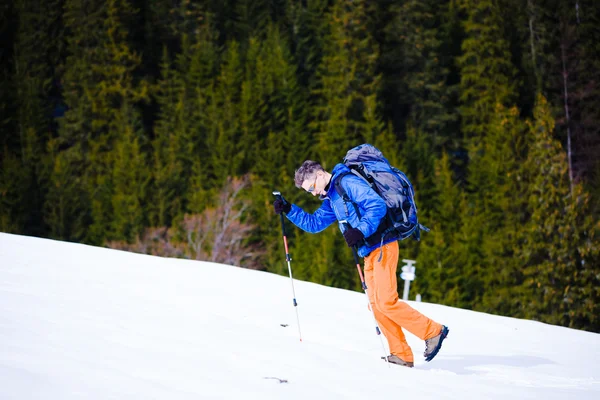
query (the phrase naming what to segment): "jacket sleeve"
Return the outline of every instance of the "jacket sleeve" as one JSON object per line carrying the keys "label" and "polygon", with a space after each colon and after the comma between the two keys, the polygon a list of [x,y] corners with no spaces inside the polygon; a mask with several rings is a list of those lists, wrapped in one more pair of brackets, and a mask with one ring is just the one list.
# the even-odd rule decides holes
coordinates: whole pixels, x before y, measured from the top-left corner
{"label": "jacket sleeve", "polygon": [[375,233],[382,219],[386,214],[387,210],[387,206],[384,200],[363,180],[357,177],[351,175],[342,180],[342,184],[350,200],[357,204],[361,213],[361,217],[359,223],[355,228],[359,229],[367,238]]}
{"label": "jacket sleeve", "polygon": [[325,199],[320,208],[316,210],[313,214],[309,214],[294,204],[292,204],[292,210],[286,215],[289,220],[297,226],[307,232],[312,233],[317,233],[322,231],[332,224],[337,219],[331,205],[329,199]]}

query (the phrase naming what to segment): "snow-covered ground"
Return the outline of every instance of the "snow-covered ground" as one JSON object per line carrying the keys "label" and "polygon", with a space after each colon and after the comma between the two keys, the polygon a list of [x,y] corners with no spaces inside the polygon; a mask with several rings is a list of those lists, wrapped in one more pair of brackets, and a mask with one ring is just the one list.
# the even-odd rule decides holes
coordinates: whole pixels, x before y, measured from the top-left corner
{"label": "snow-covered ground", "polygon": [[450,334],[438,356],[428,364],[421,358],[425,343],[407,333],[416,358],[414,369],[388,365],[380,359],[383,351],[364,294],[298,281],[294,281],[303,341],[300,342],[289,278],[225,265],[147,256],[87,246],[0,233],[0,399],[248,399],[545,399],[600,399],[600,335],[529,321],[496,316],[425,303],[410,303],[430,317],[450,327]]}

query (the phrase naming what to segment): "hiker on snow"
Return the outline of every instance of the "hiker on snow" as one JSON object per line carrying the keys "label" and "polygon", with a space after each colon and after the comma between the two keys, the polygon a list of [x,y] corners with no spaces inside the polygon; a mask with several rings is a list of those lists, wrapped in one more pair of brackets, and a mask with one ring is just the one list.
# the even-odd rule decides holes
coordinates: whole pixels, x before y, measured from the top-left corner
{"label": "hiker on snow", "polygon": [[[428,362],[435,356],[448,332],[448,328],[430,319],[398,298],[396,274],[399,254],[398,235],[377,235],[378,229],[387,212],[386,203],[364,179],[351,173],[350,169],[344,164],[337,164],[331,173],[326,172],[320,164],[307,159],[295,173],[295,185],[316,196],[324,203],[312,214],[307,213],[299,207],[286,201],[282,196],[273,202],[276,214],[285,213],[288,219],[298,227],[310,233],[319,233],[336,221],[347,221],[347,225],[340,223],[340,228],[348,246],[358,248],[358,255],[364,258],[365,283],[369,290],[369,300],[377,322],[388,342],[391,354],[387,358],[389,362],[409,367],[414,367],[413,354],[402,330],[404,328],[426,342],[425,358]],[[347,194],[345,202],[339,191]],[[353,206],[346,204],[349,199]]]}

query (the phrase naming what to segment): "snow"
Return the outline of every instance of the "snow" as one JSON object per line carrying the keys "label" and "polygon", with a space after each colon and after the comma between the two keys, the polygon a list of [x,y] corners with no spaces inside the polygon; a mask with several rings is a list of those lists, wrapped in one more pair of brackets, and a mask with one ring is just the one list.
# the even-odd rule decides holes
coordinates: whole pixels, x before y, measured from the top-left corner
{"label": "snow", "polygon": [[[406,334],[415,354],[415,369],[388,365],[380,359],[383,352],[364,294],[294,280],[298,308],[294,308],[290,277],[205,262],[160,258],[76,244],[0,233],[0,400],[19,399],[314,399],[418,398],[423,399],[600,399],[600,369],[595,365],[600,356],[600,335],[592,333],[421,302],[409,303],[433,319],[450,327],[450,333],[437,357],[430,364],[423,360],[424,343],[414,336]],[[295,310],[299,313],[303,341],[300,342]]]}

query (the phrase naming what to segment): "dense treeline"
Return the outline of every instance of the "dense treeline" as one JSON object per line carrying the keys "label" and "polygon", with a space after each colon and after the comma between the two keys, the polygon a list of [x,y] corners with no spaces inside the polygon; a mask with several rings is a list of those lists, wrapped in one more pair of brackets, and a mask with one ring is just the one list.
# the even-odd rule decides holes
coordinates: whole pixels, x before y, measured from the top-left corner
{"label": "dense treeline", "polygon": [[[293,171],[308,157],[331,169],[351,147],[366,141],[380,147],[393,164],[405,171],[415,185],[422,223],[433,229],[418,242],[402,241],[402,258],[417,258],[417,278],[412,287],[428,301],[600,332],[600,3],[592,0],[384,0],[376,2],[363,0],[144,0],[9,0],[0,7],[0,230],[159,254],[225,262],[287,274],[279,222],[271,207],[273,189],[310,211],[318,208],[318,201],[294,188]],[[350,253],[335,226],[316,236],[290,228],[294,277],[343,288],[360,289]]]}

